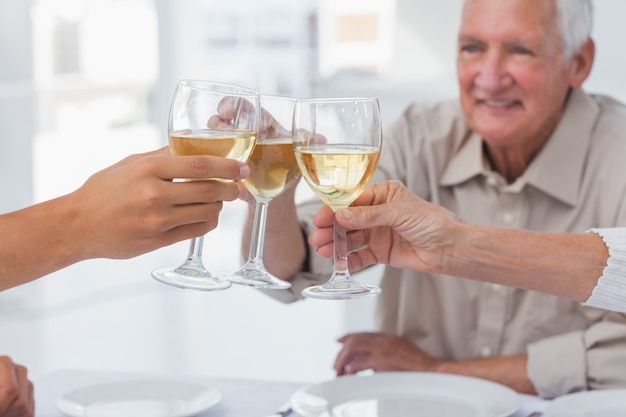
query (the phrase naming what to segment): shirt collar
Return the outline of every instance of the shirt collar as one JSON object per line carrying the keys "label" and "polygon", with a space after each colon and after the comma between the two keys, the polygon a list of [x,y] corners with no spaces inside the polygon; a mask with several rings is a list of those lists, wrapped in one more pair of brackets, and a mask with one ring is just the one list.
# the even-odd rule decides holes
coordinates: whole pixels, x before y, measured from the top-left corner
{"label": "shirt collar", "polygon": [[[531,184],[546,193],[570,205],[575,205],[578,199],[579,186],[584,167],[584,163],[591,140],[591,132],[599,112],[598,104],[580,89],[574,89],[571,93],[561,120],[551,137],[534,159],[520,178],[508,186],[513,190],[521,190],[525,184]],[[442,186],[451,186],[459,184],[479,175],[490,175],[488,166],[483,149],[483,141],[477,133],[471,132],[452,157],[443,172],[438,183]]]}

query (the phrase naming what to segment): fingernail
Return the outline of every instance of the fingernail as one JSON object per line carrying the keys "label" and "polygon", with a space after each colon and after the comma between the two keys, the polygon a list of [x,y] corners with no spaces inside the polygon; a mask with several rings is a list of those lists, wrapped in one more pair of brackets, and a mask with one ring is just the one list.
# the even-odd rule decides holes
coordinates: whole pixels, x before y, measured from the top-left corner
{"label": "fingernail", "polygon": [[248,165],[246,164],[242,164],[240,167],[240,175],[245,178],[246,177],[250,174],[250,169]]}
{"label": "fingernail", "polygon": [[337,211],[338,216],[342,218],[343,219],[348,220],[352,219],[353,215],[351,211],[347,209],[341,209]]}

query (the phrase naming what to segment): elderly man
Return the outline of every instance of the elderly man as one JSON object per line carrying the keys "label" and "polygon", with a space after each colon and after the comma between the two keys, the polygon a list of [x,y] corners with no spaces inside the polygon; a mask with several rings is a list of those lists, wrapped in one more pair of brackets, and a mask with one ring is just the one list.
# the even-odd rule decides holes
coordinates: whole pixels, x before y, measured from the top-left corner
{"label": "elderly man", "polygon": [[[442,205],[471,223],[552,232],[582,232],[591,227],[608,227],[626,224],[626,164],[622,163],[626,155],[626,107],[610,98],[586,94],[580,87],[590,73],[594,57],[594,43],[590,37],[592,12],[589,0],[466,0],[458,37],[457,69],[461,99],[428,107],[413,104],[386,134],[376,181],[396,179],[421,198]],[[378,371],[430,371],[468,375],[496,381],[520,391],[550,397],[574,391],[626,384],[626,316],[550,295],[387,266],[382,281],[377,313],[380,333],[349,334],[339,339],[343,346],[334,365],[339,376],[367,369]],[[269,271],[292,282],[292,300],[303,287],[326,280],[329,260],[318,257],[302,238],[301,225],[308,236],[312,231],[311,219],[320,207],[312,202],[296,209],[292,195],[283,195],[274,200],[268,225],[265,260]]]}

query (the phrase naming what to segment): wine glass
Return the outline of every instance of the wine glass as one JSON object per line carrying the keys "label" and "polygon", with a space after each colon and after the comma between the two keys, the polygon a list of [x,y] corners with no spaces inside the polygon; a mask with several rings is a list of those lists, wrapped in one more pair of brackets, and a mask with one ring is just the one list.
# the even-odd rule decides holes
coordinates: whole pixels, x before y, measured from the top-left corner
{"label": "wine glass", "polygon": [[[292,128],[293,132],[293,142],[297,163],[305,180],[315,193],[329,206],[335,211],[340,208],[348,207],[358,196],[370,181],[374,173],[379,159],[382,142],[382,130],[379,105],[376,98],[299,99],[295,106]],[[360,283],[352,277],[348,269],[346,230],[334,221],[334,270],[330,279],[324,284],[306,288],[301,292],[305,297],[325,299],[349,299],[380,294],[380,288]]]}
{"label": "wine glass", "polygon": [[260,288],[271,289],[286,289],[291,287],[290,283],[274,276],[267,271],[263,262],[263,249],[268,206],[272,199],[294,185],[301,178],[293,150],[291,126],[296,99],[286,97],[260,94],[260,101],[262,110],[261,125],[255,147],[248,163],[251,173],[243,182],[247,189],[256,201],[254,218],[249,255],[244,265],[235,273],[219,275],[234,283]]}
{"label": "wine glass", "polygon": [[[177,85],[170,108],[168,132],[170,151],[173,155],[210,155],[233,159],[243,162],[247,161],[254,147],[260,121],[259,100],[258,92],[234,85],[200,80],[180,80]],[[209,272],[203,264],[202,259],[203,236],[191,239],[187,259],[179,266],[154,270],[151,275],[160,282],[182,288],[211,291],[227,289],[231,286],[231,282]],[[213,181],[226,181],[222,179],[207,179]]]}

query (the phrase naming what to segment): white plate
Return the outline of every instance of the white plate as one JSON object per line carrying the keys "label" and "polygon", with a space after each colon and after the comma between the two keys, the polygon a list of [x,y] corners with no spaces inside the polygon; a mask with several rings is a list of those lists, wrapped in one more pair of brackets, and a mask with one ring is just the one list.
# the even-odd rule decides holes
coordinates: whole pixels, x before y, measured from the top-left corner
{"label": "white plate", "polygon": [[67,393],[57,399],[57,407],[64,413],[73,417],[185,417],[194,415],[211,407],[220,401],[221,395],[217,390],[203,385],[177,381],[138,380],[134,381],[123,381],[84,387]]}
{"label": "white plate", "polygon": [[554,399],[545,409],[546,417],[626,417],[626,389],[612,389],[608,390],[587,391],[565,395]]}
{"label": "white plate", "polygon": [[294,410],[302,416],[311,417],[432,417],[506,417],[516,412],[520,408],[521,399],[516,392],[502,385],[480,379],[454,375],[433,373],[390,372],[373,374],[366,376],[348,376],[303,388],[292,395],[291,404]]}

